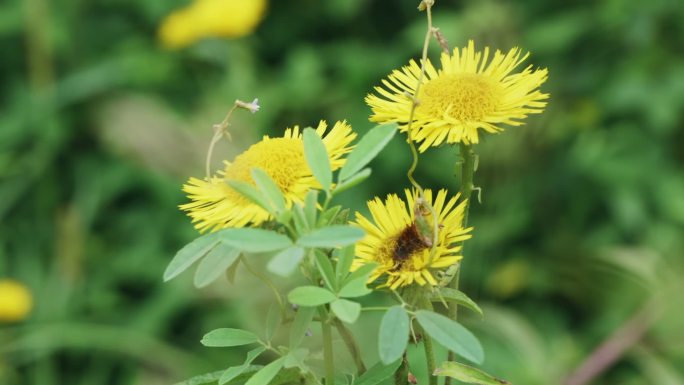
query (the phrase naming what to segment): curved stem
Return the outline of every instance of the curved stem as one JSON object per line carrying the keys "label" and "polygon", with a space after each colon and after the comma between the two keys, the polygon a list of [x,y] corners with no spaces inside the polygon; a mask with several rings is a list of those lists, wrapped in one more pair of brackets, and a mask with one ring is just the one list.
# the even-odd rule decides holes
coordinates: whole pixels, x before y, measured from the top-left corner
{"label": "curved stem", "polygon": [[280,293],[278,289],[272,281],[266,275],[251,267],[244,258],[241,258],[241,261],[248,271],[264,283],[272,290],[280,308],[282,317],[284,320],[286,317],[286,313],[285,304]]}
{"label": "curved stem", "polygon": [[355,363],[359,375],[363,374],[367,370],[364,363],[362,359],[360,350],[353,335],[349,329],[338,319],[334,318],[333,322],[339,333],[346,345]]}
{"label": "curved stem", "polygon": [[407,131],[408,141],[413,158],[412,164],[408,171],[407,176],[410,182],[419,192],[419,196],[423,198],[423,188],[417,183],[413,177],[413,173],[417,167],[418,161],[418,152],[412,137],[412,127],[416,108],[419,102],[417,98],[422,84],[425,77],[425,67],[427,59],[428,50],[433,30],[431,9],[432,5],[432,1],[424,1],[423,4],[425,4],[428,24],[427,32],[425,36],[421,60],[421,70],[417,85],[414,94],[411,95],[412,101],[411,108],[407,125]]}

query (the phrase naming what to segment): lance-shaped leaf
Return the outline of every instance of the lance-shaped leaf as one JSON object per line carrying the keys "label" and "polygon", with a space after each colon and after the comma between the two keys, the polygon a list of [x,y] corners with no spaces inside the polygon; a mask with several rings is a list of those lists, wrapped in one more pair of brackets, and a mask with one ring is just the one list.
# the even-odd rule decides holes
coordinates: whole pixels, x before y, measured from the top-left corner
{"label": "lance-shaped leaf", "polygon": [[296,270],[304,255],[304,249],[296,246],[292,246],[281,251],[272,258],[267,265],[268,270],[278,275],[285,277],[289,276]]}
{"label": "lance-shaped leaf", "polygon": [[212,233],[200,237],[183,247],[174,257],[169,264],[163,275],[164,281],[168,281],[177,276],[188,268],[194,263],[203,257],[219,243],[218,233]]}
{"label": "lance-shaped leaf", "polygon": [[229,328],[219,328],[221,329],[216,329],[204,335],[201,342],[204,346],[213,347],[228,347],[245,345],[258,342],[258,337],[254,334],[246,330]]}
{"label": "lance-shaped leaf", "polygon": [[220,277],[238,258],[240,254],[240,251],[221,242],[219,242],[206,256],[199,264],[194,277],[194,285],[199,288],[205,287]]}
{"label": "lance-shaped leaf", "polygon": [[299,346],[303,340],[305,336],[316,311],[316,307],[309,307],[301,306],[297,311],[294,318],[290,332],[290,348],[295,348]]}
{"label": "lance-shaped leaf", "polygon": [[401,360],[396,360],[390,364],[386,365],[381,362],[375,365],[358,378],[358,380],[354,382],[354,385],[376,385],[381,383],[385,380],[394,375],[401,363]]}
{"label": "lance-shaped leaf", "polygon": [[416,318],[427,334],[432,337],[434,341],[466,359],[477,364],[481,364],[484,359],[484,351],[478,339],[467,329],[457,322],[447,317],[440,314],[425,310],[418,310],[416,313]]}
{"label": "lance-shaped leaf", "polygon": [[251,363],[261,354],[266,350],[264,346],[260,346],[248,352],[245,362],[241,365],[232,367],[224,371],[219,380],[219,385],[223,385],[231,381],[245,372],[249,368]]}
{"label": "lance-shaped leaf", "polygon": [[267,230],[254,228],[233,228],[223,230],[219,232],[221,241],[242,251],[251,252],[265,252],[281,250],[286,248],[292,245],[291,240],[286,236],[282,234]]}
{"label": "lance-shaped leaf", "polygon": [[351,176],[347,179],[335,186],[333,192],[335,195],[345,191],[361,183],[371,175],[371,169],[366,168]]}
{"label": "lance-shaped leaf", "polygon": [[329,258],[325,253],[318,249],[314,249],[314,253],[316,265],[321,275],[327,286],[331,291],[336,292],[338,287],[336,278],[332,264]]}
{"label": "lance-shaped leaf", "polygon": [[363,238],[365,234],[361,228],[345,225],[334,225],[318,229],[302,236],[297,240],[297,244],[304,247],[315,248],[331,248],[344,246],[352,244]]}
{"label": "lance-shaped leaf", "polygon": [[395,122],[374,127],[361,139],[347,159],[339,175],[339,180],[343,182],[355,174],[370,162],[386,145],[392,138],[399,127]]}
{"label": "lance-shaped leaf", "polygon": [[311,128],[306,128],[303,132],[303,137],[305,157],[308,165],[317,181],[319,182],[325,191],[330,190],[332,183],[332,174],[331,167],[327,151],[321,137]]}
{"label": "lance-shaped leaf", "polygon": [[250,378],[244,385],[266,385],[270,383],[273,378],[274,378],[283,367],[285,359],[285,357],[281,357],[265,366]]}
{"label": "lance-shaped leaf", "polygon": [[401,358],[407,347],[409,338],[409,317],[405,309],[401,306],[393,306],[385,313],[381,321],[379,332],[379,341],[378,350],[381,361],[387,365]]}
{"label": "lance-shaped leaf", "polygon": [[336,298],[335,294],[326,289],[315,286],[302,286],[294,289],[288,294],[288,299],[291,303],[303,306],[319,306],[334,301]]}
{"label": "lance-shaped leaf", "polygon": [[455,362],[444,362],[434,371],[433,375],[450,377],[466,383],[480,385],[511,385],[510,382],[492,376],[480,370],[470,366]]}
{"label": "lance-shaped leaf", "polygon": [[248,199],[273,215],[275,215],[275,211],[265,195],[251,184],[242,181],[234,180],[225,181],[229,186]]}
{"label": "lance-shaped leaf", "polygon": [[440,301],[444,300],[456,302],[459,305],[461,305],[477,313],[482,317],[483,313],[480,307],[471,299],[464,293],[458,290],[451,288],[447,287],[439,288],[439,291],[432,295],[432,301]]}
{"label": "lance-shaped leaf", "polygon": [[286,210],[286,201],[280,189],[267,173],[259,168],[256,168],[251,171],[252,178],[261,191],[271,204],[277,213]]}

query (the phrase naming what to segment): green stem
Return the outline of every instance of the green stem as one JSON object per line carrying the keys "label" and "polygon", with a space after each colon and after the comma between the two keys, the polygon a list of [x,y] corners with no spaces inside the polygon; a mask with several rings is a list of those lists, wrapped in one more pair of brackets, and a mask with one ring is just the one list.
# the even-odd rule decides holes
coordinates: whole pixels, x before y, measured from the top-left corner
{"label": "green stem", "polygon": [[435,356],[434,349],[431,338],[427,334],[423,332],[422,334],[427,365],[428,376],[429,380],[429,385],[437,385],[438,377],[433,375],[435,371],[436,367],[436,361]]}
{"label": "green stem", "polygon": [[355,363],[359,375],[363,374],[367,370],[363,362],[360,351],[353,335],[349,329],[338,319],[334,318],[333,322],[338,331],[338,332],[343,339]]}
{"label": "green stem", "polygon": [[334,385],[334,362],[333,357],[332,334],[329,318],[324,307],[319,307],[319,313],[321,317],[321,322],[323,342],[325,374],[325,385]]}
{"label": "green stem", "polygon": [[[463,217],[463,228],[467,227],[468,216],[469,212],[471,197],[474,186],[473,180],[475,169],[476,155],[471,145],[460,143],[460,151],[462,159],[461,168],[461,190],[460,188],[461,199],[466,200]],[[451,288],[458,290],[460,277],[460,262],[454,274],[454,276],[449,284]],[[451,319],[457,320],[458,314],[458,306],[456,302],[452,302],[449,307],[448,314]],[[448,361],[455,361],[455,354],[449,350],[447,357]],[[445,385],[451,385],[451,379],[447,376],[445,380]],[[461,242],[461,254],[463,255],[464,242]]]}
{"label": "green stem", "polygon": [[273,283],[266,275],[251,267],[247,262],[245,258],[241,258],[241,261],[246,268],[251,273],[265,284],[272,290],[280,308],[282,317],[284,320],[287,316],[287,314],[284,302],[277,287]]}

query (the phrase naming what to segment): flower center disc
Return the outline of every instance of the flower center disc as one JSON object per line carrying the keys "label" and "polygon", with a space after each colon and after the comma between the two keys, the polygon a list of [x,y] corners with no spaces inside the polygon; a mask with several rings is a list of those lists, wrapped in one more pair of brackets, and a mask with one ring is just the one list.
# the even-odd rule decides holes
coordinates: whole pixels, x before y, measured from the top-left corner
{"label": "flower center disc", "polygon": [[[225,180],[233,180],[240,181],[255,185],[250,172],[255,168],[260,168],[270,176],[283,193],[287,194],[300,177],[309,170],[304,157],[303,144],[301,139],[287,138],[274,138],[264,140],[253,145],[247,150],[236,157],[233,163],[225,169]],[[246,202],[249,201],[236,191],[230,189],[233,201]]]}
{"label": "flower center disc", "polygon": [[478,74],[450,74],[443,75],[424,84],[419,97],[420,103],[417,108],[417,112],[438,117],[448,116],[463,121],[480,121],[495,111],[497,103],[494,86],[490,80]]}

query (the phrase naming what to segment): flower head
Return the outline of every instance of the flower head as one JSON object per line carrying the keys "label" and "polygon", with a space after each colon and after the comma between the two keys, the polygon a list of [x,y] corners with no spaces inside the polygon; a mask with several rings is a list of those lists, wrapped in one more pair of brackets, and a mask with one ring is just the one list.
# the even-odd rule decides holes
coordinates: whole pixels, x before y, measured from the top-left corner
{"label": "flower head", "polygon": [[434,285],[438,284],[432,272],[451,266],[461,259],[459,242],[470,238],[470,228],[464,229],[462,224],[465,205],[465,201],[456,205],[459,195],[447,200],[447,190],[440,190],[434,200],[431,190],[424,190],[424,200],[433,207],[439,227],[434,253],[432,249],[431,240],[425,238],[418,225],[415,212],[417,193],[405,190],[406,202],[394,194],[388,195],[384,203],[377,197],[367,203],[373,220],[369,220],[357,211],[355,220],[356,224],[365,230],[367,236],[356,245],[356,256],[351,269],[357,269],[366,263],[374,263],[378,265],[370,276],[371,282],[383,276],[386,280],[383,285],[392,289],[416,283],[421,286],[427,284]]}
{"label": "flower head", "polygon": [[375,87],[376,94],[370,94],[365,98],[373,112],[369,120],[376,122],[398,122],[403,132],[407,130],[413,101],[411,96],[415,95],[418,103],[414,113],[412,127],[412,139],[421,143],[420,152],[431,146],[437,146],[444,142],[451,143],[479,143],[479,129],[489,133],[501,132],[503,124],[519,126],[528,114],[542,113],[549,95],[540,92],[539,87],[547,80],[547,69],[532,69],[531,64],[521,72],[511,73],[528,57],[515,47],[505,54],[497,50],[490,61],[490,50],[486,46],[483,52],[476,51],[472,39],[465,48],[454,49],[452,55],[442,53],[441,58],[441,69],[436,70],[429,60],[425,64],[426,73],[422,85],[418,87],[421,71],[420,66],[413,60],[400,70],[394,70],[383,83],[384,87]]}
{"label": "flower head", "polygon": [[28,288],[19,282],[7,279],[0,279],[0,309],[0,321],[6,321],[10,322],[19,321],[25,319],[31,310],[33,301],[31,294]]}
{"label": "flower head", "polygon": [[[250,223],[256,226],[272,218],[268,212],[245,197],[228,185],[226,181],[240,181],[255,185],[250,172],[255,168],[259,168],[266,172],[281,190],[289,207],[294,202],[302,201],[309,190],[320,188],[320,184],[314,178],[305,158],[302,136],[299,126],[286,129],[283,137],[272,138],[267,136],[236,157],[233,162],[225,162],[225,168],[207,181],[191,177],[183,188],[192,202],[179,206],[191,217],[196,228],[201,231],[209,230],[213,231],[230,227],[242,227]],[[345,121],[338,122],[327,132],[327,124],[321,120],[315,132],[322,137],[333,170],[339,169],[346,162],[343,156],[353,149],[350,145],[356,135]]]}
{"label": "flower head", "polygon": [[184,48],[203,38],[212,37],[222,37],[235,38],[244,36],[252,33],[262,19],[267,4],[267,0],[195,0],[186,7],[173,12],[165,18],[159,29],[159,36],[163,44],[170,48]]}

